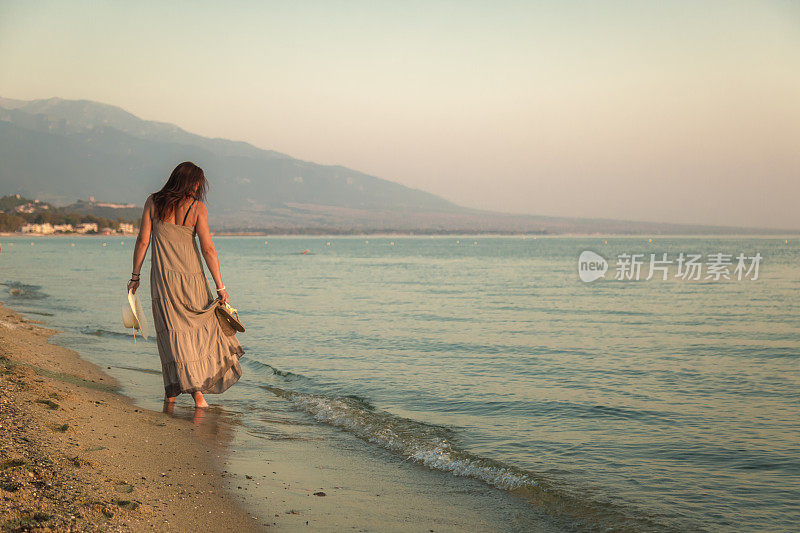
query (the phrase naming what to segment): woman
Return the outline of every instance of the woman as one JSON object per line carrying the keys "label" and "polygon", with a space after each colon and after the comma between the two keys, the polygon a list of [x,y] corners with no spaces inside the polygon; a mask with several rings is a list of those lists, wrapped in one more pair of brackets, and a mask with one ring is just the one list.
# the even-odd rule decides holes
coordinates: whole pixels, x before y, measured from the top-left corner
{"label": "woman", "polygon": [[[171,404],[179,393],[191,393],[197,408],[209,407],[202,393],[222,393],[239,380],[242,372],[239,360],[244,351],[235,336],[223,332],[215,313],[218,302],[227,303],[229,296],[222,282],[217,253],[211,237],[205,200],[207,182],[202,169],[190,162],[183,162],[176,167],[161,190],[149,196],[146,200],[134,252],[132,277],[127,288],[135,293],[139,285],[139,273],[152,236],[151,269],[150,273],[152,309],[165,389],[165,402]],[[199,236],[200,248],[217,288],[215,297],[207,281],[194,235]]]}

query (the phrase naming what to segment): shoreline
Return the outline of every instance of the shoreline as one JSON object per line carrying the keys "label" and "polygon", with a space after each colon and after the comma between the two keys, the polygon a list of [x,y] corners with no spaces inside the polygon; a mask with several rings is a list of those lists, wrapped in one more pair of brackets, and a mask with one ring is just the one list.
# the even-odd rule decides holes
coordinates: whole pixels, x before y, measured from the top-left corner
{"label": "shoreline", "polygon": [[[275,233],[253,232],[230,232],[221,231],[212,233],[212,237],[265,237],[282,239],[323,238],[347,239],[378,238],[438,238],[442,239],[459,238],[511,238],[528,239],[579,238],[597,238],[601,239],[614,238],[632,239],[641,238],[655,238],[660,239],[681,238],[692,239],[715,238],[741,238],[766,239],[797,238],[800,232],[742,234],[738,233],[678,234],[586,233],[548,233],[544,234],[534,233],[385,233],[381,232],[371,233]],[[136,238],[139,233],[114,234],[110,235],[92,234],[68,234],[64,233],[50,234],[0,232],[0,237],[27,238],[59,237],[100,238],[118,237],[123,238]]]}
{"label": "shoreline", "polygon": [[[227,492],[223,466],[227,451],[195,422],[135,406],[132,399],[119,393],[119,383],[94,364],[81,358],[77,352],[47,342],[58,331],[43,327],[0,303],[0,517],[0,530],[47,528],[58,531],[152,531],[205,530],[264,531],[268,525],[258,520]],[[214,416],[213,409],[201,416]]]}
{"label": "shoreline", "polygon": [[64,233],[60,232],[54,233],[41,233],[5,232],[0,232],[0,237],[18,237],[22,238],[29,237],[107,237],[136,238],[139,233],[120,233],[106,234],[96,233],[92,234],[82,233]]}
{"label": "shoreline", "polygon": [[[340,429],[323,425],[314,427],[313,436],[305,432],[306,424],[285,426],[280,420],[272,420],[274,435],[256,435],[237,426],[239,414],[213,405],[208,410],[195,410],[179,400],[170,412],[157,410],[159,400],[140,401],[122,393],[123,384],[74,350],[48,342],[57,332],[0,303],[0,531],[117,532],[202,530],[206,531],[384,531],[487,532],[557,531],[546,517],[530,508],[528,503],[476,480],[407,463],[403,458],[349,435],[345,446],[326,446],[340,435]],[[286,401],[272,394],[265,397],[266,404]]]}

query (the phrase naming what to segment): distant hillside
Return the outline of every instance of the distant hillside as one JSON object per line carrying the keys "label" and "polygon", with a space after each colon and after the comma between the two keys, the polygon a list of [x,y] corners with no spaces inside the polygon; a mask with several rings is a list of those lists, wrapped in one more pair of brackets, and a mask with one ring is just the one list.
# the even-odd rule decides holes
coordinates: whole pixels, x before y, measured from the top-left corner
{"label": "distant hillside", "polygon": [[451,211],[461,211],[460,207],[434,195],[339,166],[325,166],[299,160],[276,152],[259,149],[246,143],[204,138],[187,132],[173,125],[142,120],[117,107],[86,101],[72,101],[53,98],[0,109],[0,156],[4,160],[0,181],[9,193],[20,193],[65,202],[92,196],[109,200],[142,203],[147,194],[159,188],[176,164],[184,160],[192,160],[204,168],[213,188],[210,204],[219,212],[234,211],[241,207],[252,212],[283,206],[288,202],[332,205],[345,208]]}
{"label": "distant hillside", "polygon": [[148,194],[160,188],[175,165],[184,160],[194,161],[204,169],[211,185],[208,204],[216,229],[265,229],[295,231],[301,228],[342,231],[370,231],[392,229],[421,232],[486,231],[553,233],[658,233],[757,232],[752,229],[686,226],[682,225],[513,215],[461,207],[441,197],[341,166],[319,165],[241,142],[197,136],[171,124],[143,120],[118,107],[85,100],[50,99],[27,101],[0,98],[0,194],[19,194],[60,205],[71,204],[82,198],[93,197],[107,201],[142,205]]}
{"label": "distant hillside", "polygon": [[121,219],[135,221],[137,226],[142,214],[142,207],[128,204],[118,207],[103,203],[83,200],[79,200],[78,202],[65,206],[63,210],[73,213],[90,215],[107,218],[113,220]]}

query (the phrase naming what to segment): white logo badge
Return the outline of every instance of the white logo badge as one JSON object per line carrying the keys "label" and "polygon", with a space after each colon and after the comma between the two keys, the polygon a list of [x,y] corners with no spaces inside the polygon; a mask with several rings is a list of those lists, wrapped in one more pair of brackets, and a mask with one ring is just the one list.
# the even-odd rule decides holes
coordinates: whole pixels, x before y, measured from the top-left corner
{"label": "white logo badge", "polygon": [[586,250],[581,253],[578,260],[578,271],[580,278],[583,282],[591,282],[603,277],[608,269],[608,263],[603,257],[594,252]]}

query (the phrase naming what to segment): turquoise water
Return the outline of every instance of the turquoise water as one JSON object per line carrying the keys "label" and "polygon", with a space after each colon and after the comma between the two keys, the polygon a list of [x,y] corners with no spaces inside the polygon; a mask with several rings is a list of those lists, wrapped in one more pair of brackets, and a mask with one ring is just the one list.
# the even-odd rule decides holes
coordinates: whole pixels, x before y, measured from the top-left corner
{"label": "turquoise water", "polygon": [[[276,417],[340,427],[342,438],[358,438],[420,465],[476,479],[557,519],[566,529],[794,529],[800,517],[800,331],[797,300],[800,283],[800,248],[794,240],[739,238],[625,238],[377,237],[280,238],[217,237],[225,284],[249,331],[242,335],[244,377],[232,390],[208,400],[242,413],[249,432],[277,436],[290,430],[273,423]],[[134,240],[106,237],[0,238],[0,299],[66,332],[58,340],[97,362],[114,367],[115,373],[160,369],[155,342],[134,342],[120,319]],[[743,253],[764,256],[756,281],[613,280],[613,266],[605,279],[586,285],[577,276],[577,257],[590,249],[611,260],[621,253]],[[143,269],[142,303],[149,315],[149,257]],[[284,406],[281,415],[258,413],[267,399]],[[156,400],[164,392],[150,381],[149,395]]]}

